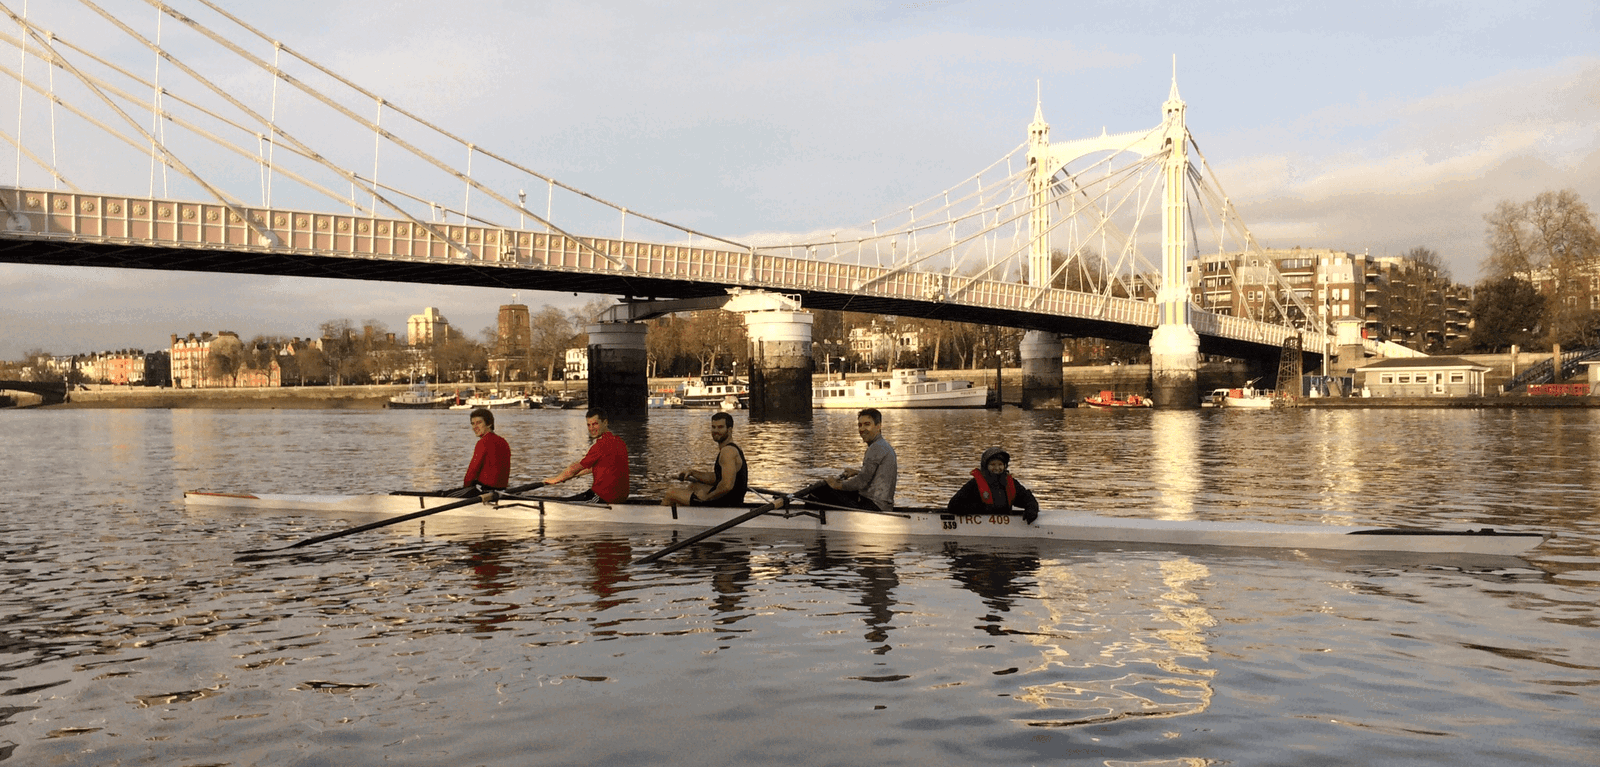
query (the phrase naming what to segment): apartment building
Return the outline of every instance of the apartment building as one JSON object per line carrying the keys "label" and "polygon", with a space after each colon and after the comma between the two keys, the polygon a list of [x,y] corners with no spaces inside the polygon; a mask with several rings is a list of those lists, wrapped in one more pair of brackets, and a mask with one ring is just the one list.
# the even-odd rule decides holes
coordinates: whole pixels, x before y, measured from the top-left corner
{"label": "apartment building", "polygon": [[1199,307],[1220,314],[1275,320],[1287,317],[1326,327],[1339,318],[1353,317],[1362,321],[1363,334],[1369,339],[1392,341],[1420,350],[1442,351],[1467,334],[1471,300],[1471,288],[1451,282],[1431,267],[1400,256],[1374,256],[1331,249],[1293,248],[1207,255],[1189,262],[1190,299]]}

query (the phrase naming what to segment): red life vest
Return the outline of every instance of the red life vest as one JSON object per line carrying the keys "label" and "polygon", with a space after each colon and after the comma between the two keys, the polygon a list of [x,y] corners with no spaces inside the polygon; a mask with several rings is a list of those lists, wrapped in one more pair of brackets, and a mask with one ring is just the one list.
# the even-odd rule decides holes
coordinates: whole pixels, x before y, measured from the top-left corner
{"label": "red life vest", "polygon": [[[996,506],[994,501],[992,489],[984,476],[984,472],[980,469],[974,469],[971,473],[979,490],[984,506],[992,508]],[[1007,502],[1004,508],[1009,509],[1015,501],[1016,495],[1016,486],[1013,476],[1008,473],[1004,475]]]}

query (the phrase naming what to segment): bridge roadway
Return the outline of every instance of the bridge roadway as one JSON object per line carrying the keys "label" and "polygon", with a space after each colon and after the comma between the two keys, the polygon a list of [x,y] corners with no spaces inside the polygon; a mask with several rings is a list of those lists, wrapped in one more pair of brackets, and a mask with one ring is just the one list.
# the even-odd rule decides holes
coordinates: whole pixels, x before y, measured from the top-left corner
{"label": "bridge roadway", "polygon": [[[640,298],[688,298],[723,295],[730,286],[800,295],[805,307],[968,322],[1148,344],[1158,319],[1156,303],[941,274],[703,247],[593,238],[573,239],[544,232],[351,215],[0,186],[0,262],[349,279],[604,294]],[[1191,322],[1200,337],[1200,352],[1247,359],[1276,360],[1289,328],[1193,309]],[[1321,336],[1309,336],[1303,344],[1307,350],[1323,349]],[[1320,363],[1320,354],[1308,350],[1306,364]]]}

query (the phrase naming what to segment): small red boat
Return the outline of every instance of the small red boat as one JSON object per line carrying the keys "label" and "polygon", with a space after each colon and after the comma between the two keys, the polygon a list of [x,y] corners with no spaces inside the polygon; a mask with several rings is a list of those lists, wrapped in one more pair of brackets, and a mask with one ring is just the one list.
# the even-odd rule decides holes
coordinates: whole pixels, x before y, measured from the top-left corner
{"label": "small red boat", "polygon": [[1152,407],[1153,403],[1149,398],[1136,394],[1120,394],[1107,389],[1096,394],[1084,398],[1083,403],[1091,407],[1102,408],[1123,408]]}

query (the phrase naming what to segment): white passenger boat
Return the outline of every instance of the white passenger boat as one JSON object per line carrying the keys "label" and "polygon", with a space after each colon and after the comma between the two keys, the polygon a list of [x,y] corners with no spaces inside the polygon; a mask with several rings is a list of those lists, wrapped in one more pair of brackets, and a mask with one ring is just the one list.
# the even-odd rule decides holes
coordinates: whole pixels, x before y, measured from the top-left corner
{"label": "white passenger boat", "polygon": [[925,369],[897,369],[892,371],[890,378],[864,380],[851,382],[840,380],[825,381],[813,386],[813,407],[820,409],[863,409],[867,408],[890,409],[919,408],[979,408],[987,405],[988,387],[973,387],[968,380],[930,380]]}
{"label": "white passenger boat", "polygon": [[485,408],[494,409],[529,408],[536,407],[530,397],[521,393],[494,391],[485,396],[470,397],[465,401],[466,408]]}
{"label": "white passenger boat", "polygon": [[[937,509],[897,509],[894,513],[796,507],[765,513],[741,524],[741,528],[844,532],[946,538],[1007,538],[1170,546],[1203,546],[1517,556],[1542,543],[1543,534],[1466,527],[1446,529],[1319,526],[1270,523],[1186,521],[1109,517],[1068,510],[1042,510],[1034,524],[1025,524],[1019,514],[956,515]],[[611,505],[540,499],[503,498],[492,504],[477,503],[439,513],[440,517],[503,520],[515,524],[604,522],[708,528],[751,511],[751,505],[730,508],[661,506],[650,500]],[[459,498],[412,494],[340,496],[328,495],[247,494],[194,491],[185,493],[186,505],[260,511],[401,515],[457,502]]]}
{"label": "white passenger boat", "polygon": [[455,402],[454,394],[430,391],[425,382],[415,384],[407,390],[391,397],[386,406],[392,409],[445,409]]}
{"label": "white passenger boat", "polygon": [[700,382],[686,382],[679,397],[683,407],[694,408],[720,408],[725,410],[732,409],[747,408],[749,404],[749,389],[747,384],[731,378],[725,374],[709,374],[701,377]]}

